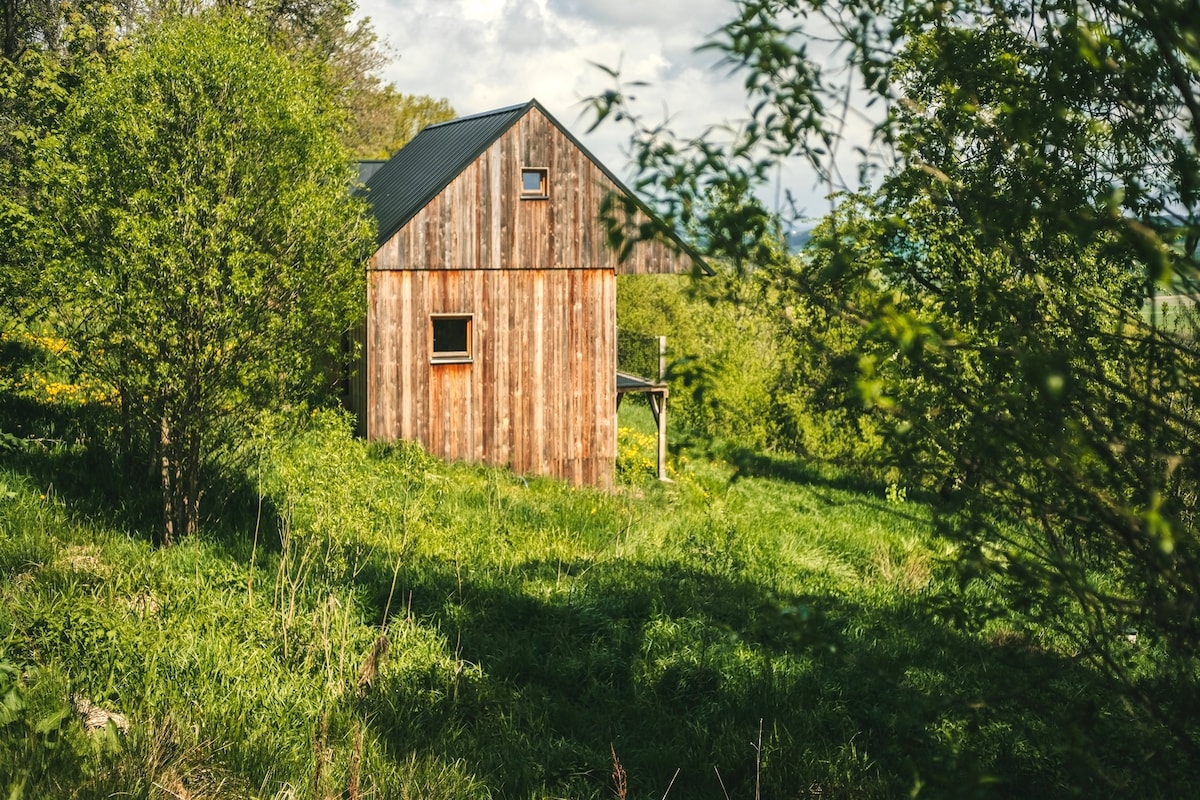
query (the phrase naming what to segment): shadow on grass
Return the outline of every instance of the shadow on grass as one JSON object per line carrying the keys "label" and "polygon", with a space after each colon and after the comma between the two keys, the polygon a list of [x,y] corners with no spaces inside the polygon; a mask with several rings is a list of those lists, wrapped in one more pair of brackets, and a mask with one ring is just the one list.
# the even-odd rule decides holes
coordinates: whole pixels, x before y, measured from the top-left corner
{"label": "shadow on grass", "polygon": [[[700,457],[722,460],[732,468],[733,472],[729,479],[730,484],[753,478],[784,482],[809,488],[824,504],[831,507],[852,504],[868,507],[882,514],[922,525],[928,524],[928,519],[904,510],[905,505],[883,501],[884,488],[880,483],[832,465],[809,462],[797,457],[777,454],[766,454],[750,449],[734,445],[699,442],[690,445]],[[931,498],[913,498],[928,503]],[[834,492],[849,496],[837,497]]]}
{"label": "shadow on grass", "polygon": [[[755,477],[782,481],[814,487],[821,486],[834,490],[881,497],[887,488],[882,481],[870,477],[863,472],[873,470],[878,474],[889,465],[877,463],[869,466],[870,470],[859,470],[839,464],[807,461],[800,457],[775,453],[764,453],[737,445],[712,445],[700,440],[689,444],[700,452],[725,460],[734,470],[732,481]],[[906,499],[947,509],[961,506],[961,494],[950,489],[936,490],[918,487],[906,487]]]}
{"label": "shadow on grass", "polygon": [[[631,796],[696,798],[803,797],[898,797],[920,787],[922,797],[1124,795],[1136,777],[1138,796],[1170,795],[1188,774],[1157,754],[1166,768],[1146,782],[1142,760],[1158,751],[1130,737],[1129,718],[1088,670],[1020,639],[979,643],[940,624],[916,598],[910,607],[879,608],[824,594],[777,596],[753,582],[695,567],[614,562],[563,566],[529,561],[506,575],[464,575],[451,563],[427,563],[401,574],[397,587],[415,624],[438,631],[454,654],[456,670],[411,675],[376,687],[360,701],[362,712],[398,759],[411,753],[464,760],[501,797],[610,797],[613,750],[629,775]],[[362,586],[381,614],[392,577],[389,570],[362,572]],[[586,572],[588,578],[546,592],[567,571]]]}
{"label": "shadow on grass", "polygon": [[884,488],[880,482],[835,465],[807,461],[795,456],[767,453],[735,444],[684,435],[671,444],[676,447],[694,452],[702,457],[725,461],[733,470],[732,481],[755,477],[771,479],[812,486],[821,486],[840,491],[879,495]]}
{"label": "shadow on grass", "polygon": [[[0,464],[26,475],[35,485],[59,498],[72,516],[107,526],[150,541],[163,522],[158,480],[148,456],[135,454],[148,448],[118,444],[119,418],[115,409],[99,404],[77,405],[41,402],[0,390],[0,431],[7,434],[0,443]],[[207,497],[221,499],[201,506],[205,533],[241,552],[241,541],[260,519],[273,525],[278,516],[273,509],[259,506],[264,500],[245,476],[235,474],[209,475]],[[278,540],[268,535],[266,541]]]}
{"label": "shadow on grass", "polygon": [[[431,559],[402,564],[391,609],[446,643],[443,661],[410,659],[364,692],[353,711],[375,730],[397,761],[413,753],[432,759],[461,760],[499,797],[611,797],[611,752],[615,750],[630,778],[631,798],[904,797],[919,786],[923,797],[1187,796],[1196,765],[1177,758],[1080,664],[1045,651],[1016,635],[982,642],[946,627],[926,595],[888,603],[822,591],[784,594],[695,557],[677,562],[531,560],[502,569]],[[93,519],[98,508],[131,530],[148,532],[156,517],[135,505],[155,493],[104,461],[101,448],[85,447],[88,426],[34,407],[15,410],[5,404],[3,413],[26,414],[24,424],[62,433],[79,424],[80,437],[4,453],[0,458],[40,483],[52,482],[73,512]],[[391,592],[393,560],[381,553],[354,577],[368,612],[380,622]],[[226,540],[229,555],[237,560],[257,512],[257,491],[236,486],[219,529],[242,532]],[[815,480],[801,469],[791,479]],[[746,469],[769,468],[753,458]]]}

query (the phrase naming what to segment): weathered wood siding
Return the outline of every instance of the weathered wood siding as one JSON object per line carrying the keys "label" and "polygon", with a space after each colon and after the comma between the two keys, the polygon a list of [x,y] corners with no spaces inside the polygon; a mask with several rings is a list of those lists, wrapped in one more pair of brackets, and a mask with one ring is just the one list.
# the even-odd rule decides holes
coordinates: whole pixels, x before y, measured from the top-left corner
{"label": "weathered wood siding", "polygon": [[[455,270],[467,267],[485,269],[610,269],[620,274],[687,273],[692,267],[692,259],[664,243],[655,241],[639,243],[623,263],[609,246],[600,213],[603,200],[617,185],[562,131],[535,107],[492,145],[382,247],[377,259],[377,269]],[[524,167],[547,169],[548,199],[520,199],[521,171]]]}
{"label": "weathered wood siding", "polygon": [[[551,475],[574,483],[611,487],[615,462],[615,277],[610,270],[580,269],[474,270],[373,270],[369,276],[369,305],[366,418],[369,439],[418,441],[437,457],[508,466],[518,473]],[[473,362],[465,364],[431,364],[430,314],[473,313]]]}
{"label": "weathered wood siding", "polygon": [[[551,475],[575,483],[611,487],[616,453],[616,274],[688,272],[693,261],[666,243],[640,242],[623,263],[609,247],[600,214],[602,201],[617,186],[573,141],[537,108],[531,108],[376,252],[369,269],[364,396],[352,400],[370,440],[415,440],[438,457],[508,466],[518,473]],[[430,317],[435,314],[472,314],[473,361],[463,364],[431,364]],[[521,169],[547,169],[547,198],[521,198]]]}

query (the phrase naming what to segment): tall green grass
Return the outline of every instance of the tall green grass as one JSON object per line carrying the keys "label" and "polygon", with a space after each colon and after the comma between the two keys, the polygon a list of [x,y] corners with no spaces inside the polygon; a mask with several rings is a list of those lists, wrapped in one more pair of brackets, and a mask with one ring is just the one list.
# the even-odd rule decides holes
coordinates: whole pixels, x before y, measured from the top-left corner
{"label": "tall green grass", "polygon": [[[1160,745],[1153,726],[1111,698],[1102,682],[1028,618],[992,616],[973,628],[951,624],[963,604],[926,507],[801,463],[675,441],[671,483],[661,484],[642,465],[649,415],[633,405],[622,414],[623,479],[616,492],[604,493],[475,466],[442,464],[410,445],[378,446],[351,439],[347,419],[321,412],[298,437],[265,433],[252,443],[251,502],[233,506],[201,536],[164,550],[84,493],[64,495],[53,487],[83,483],[81,474],[47,482],[51,469],[72,470],[59,444],[27,442],[0,454],[0,790],[6,798],[672,798],[1181,796],[1196,767]],[[76,697],[126,717],[87,732]]]}

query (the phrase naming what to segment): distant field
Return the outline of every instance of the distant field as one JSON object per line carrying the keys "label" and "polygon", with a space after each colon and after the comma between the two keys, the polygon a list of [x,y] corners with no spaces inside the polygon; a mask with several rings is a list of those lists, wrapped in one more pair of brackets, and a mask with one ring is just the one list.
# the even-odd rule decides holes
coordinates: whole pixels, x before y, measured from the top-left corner
{"label": "distant field", "polygon": [[1195,325],[1196,307],[1197,299],[1195,295],[1183,294],[1172,294],[1155,296],[1153,306],[1148,300],[1143,302],[1142,313],[1144,318],[1149,319],[1152,308],[1157,310],[1160,318],[1169,325],[1183,325],[1185,320],[1189,321],[1189,325]]}

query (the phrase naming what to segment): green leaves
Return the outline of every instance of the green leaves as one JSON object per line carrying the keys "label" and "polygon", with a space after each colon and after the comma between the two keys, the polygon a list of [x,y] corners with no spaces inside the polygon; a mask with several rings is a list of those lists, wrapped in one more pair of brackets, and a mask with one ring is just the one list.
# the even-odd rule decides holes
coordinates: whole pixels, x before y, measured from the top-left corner
{"label": "green leaves", "polygon": [[[1162,637],[1155,678],[1200,697],[1194,666],[1200,656],[1198,511],[1200,442],[1200,329],[1187,314],[1163,315],[1156,294],[1179,293],[1186,309],[1197,296],[1200,189],[1200,75],[1193,10],[1168,2],[1010,4],[989,2],[922,5],[884,0],[746,0],[710,43],[744,81],[749,120],[722,143],[713,136],[671,149],[659,130],[635,125],[634,142],[642,179],[689,230],[707,234],[710,259],[766,281],[798,322],[788,333],[794,373],[776,407],[794,415],[800,443],[823,442],[810,431],[854,419],[859,437],[883,436],[872,452],[914,488],[934,489],[945,502],[945,529],[972,552],[997,548],[1013,556],[979,574],[1008,588],[1011,606],[1044,600],[1047,617],[1141,702],[1148,697],[1121,664],[1123,639],[1107,636],[1119,619]],[[778,160],[808,158],[831,190],[849,189],[795,264],[765,258],[754,248],[766,227],[742,213]],[[865,112],[885,157],[863,157],[862,176],[879,168],[882,180],[845,185],[823,153]],[[1200,752],[1195,728],[1173,704],[1151,704],[1160,720],[1193,752]],[[854,76],[840,76],[821,59],[828,33]],[[850,387],[866,408],[847,409],[834,387]],[[704,204],[723,189],[740,202]]]}
{"label": "green leaves", "polygon": [[358,260],[374,236],[362,203],[352,198],[348,155],[339,141],[341,120],[319,64],[275,51],[262,31],[243,19],[207,13],[145,30],[129,50],[106,67],[88,72],[56,138],[46,140],[39,151],[47,171],[41,211],[63,229],[47,275],[65,332],[89,371],[117,388],[126,418],[142,441],[155,442],[154,463],[161,465],[167,537],[193,532],[199,522],[198,504],[217,454],[229,451],[254,415],[263,408],[304,400],[318,393],[343,331],[360,316],[363,276]]}
{"label": "green leaves", "polygon": [[0,728],[3,728],[17,720],[26,706],[19,683],[20,671],[15,665],[5,662],[0,662]]}

